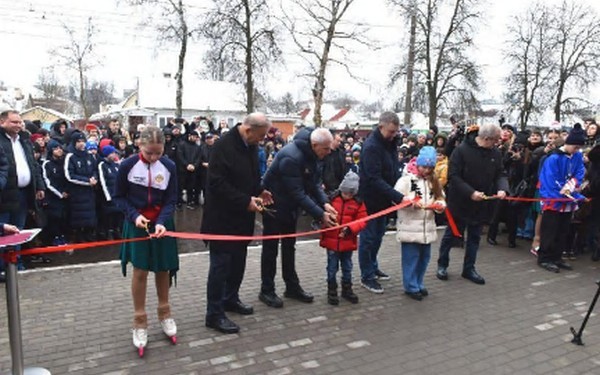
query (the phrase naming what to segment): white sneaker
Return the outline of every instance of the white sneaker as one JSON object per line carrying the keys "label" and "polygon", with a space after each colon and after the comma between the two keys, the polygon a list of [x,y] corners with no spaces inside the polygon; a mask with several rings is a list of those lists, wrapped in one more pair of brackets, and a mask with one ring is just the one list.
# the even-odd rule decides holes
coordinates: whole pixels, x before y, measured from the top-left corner
{"label": "white sneaker", "polygon": [[173,318],[169,318],[162,320],[160,323],[164,333],[168,336],[171,337],[176,335],[177,333],[177,327],[175,322]]}
{"label": "white sneaker", "polygon": [[147,329],[139,328],[134,328],[133,330],[132,328],[133,336],[133,344],[138,348],[143,348],[147,346],[148,338],[148,333]]}

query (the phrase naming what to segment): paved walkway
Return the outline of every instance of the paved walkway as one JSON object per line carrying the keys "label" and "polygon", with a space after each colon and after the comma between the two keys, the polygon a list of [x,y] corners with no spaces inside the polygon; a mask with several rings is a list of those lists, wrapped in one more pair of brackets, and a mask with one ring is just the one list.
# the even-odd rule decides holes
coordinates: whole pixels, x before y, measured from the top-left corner
{"label": "paved walkway", "polygon": [[[600,374],[600,318],[593,316],[584,335],[585,347],[578,347],[570,343],[569,325],[579,326],[596,290],[595,280],[600,277],[597,264],[583,258],[574,262],[575,271],[553,274],[539,268],[523,243],[518,249],[482,246],[477,268],[487,281],[486,286],[478,286],[459,277],[463,250],[452,249],[449,282],[438,281],[434,276],[437,243],[426,280],[431,295],[419,303],[402,294],[399,251],[393,236],[387,235],[380,253],[381,268],[393,275],[392,281],[384,282],[385,294],[376,296],[357,286],[360,303],[354,306],[344,301],[337,308],[326,304],[325,254],[314,241],[298,245],[297,266],[304,287],[315,294],[315,302],[309,305],[286,299],[284,309],[270,309],[258,301],[260,252],[256,248],[249,253],[247,271],[241,293],[243,300],[256,306],[253,316],[231,316],[243,329],[238,335],[223,335],[204,327],[205,294],[208,259],[206,254],[187,254],[182,256],[177,288],[172,289],[172,304],[180,332],[178,345],[172,346],[163,336],[155,315],[156,301],[153,288],[149,288],[148,308],[150,321],[149,346],[146,356],[140,360],[131,342],[132,304],[130,294],[130,279],[121,278],[119,265],[114,263],[58,269],[37,270],[19,274],[26,364],[45,367],[57,374],[311,374]],[[0,320],[0,374],[10,372],[10,363],[6,315],[3,308]],[[356,255],[354,281],[360,278]],[[0,303],[5,307],[5,293],[0,293]],[[278,287],[282,294],[283,284],[278,275]]]}

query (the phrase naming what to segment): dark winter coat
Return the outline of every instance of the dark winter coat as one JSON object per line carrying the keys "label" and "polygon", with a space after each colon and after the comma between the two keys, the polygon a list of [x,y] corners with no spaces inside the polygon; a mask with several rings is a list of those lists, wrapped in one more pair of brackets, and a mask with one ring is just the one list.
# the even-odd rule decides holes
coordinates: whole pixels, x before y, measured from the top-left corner
{"label": "dark winter coat", "polygon": [[508,193],[509,189],[508,182],[502,164],[502,155],[499,149],[495,148],[489,149],[478,146],[474,137],[467,137],[451,154],[448,175],[448,208],[453,216],[462,223],[469,224],[481,224],[489,222],[494,208],[494,201],[472,201],[471,196],[476,190],[489,196],[496,195],[499,189]]}
{"label": "dark winter coat", "polygon": [[8,161],[5,154],[4,150],[1,146],[0,149],[0,191],[4,190],[7,184],[8,178],[9,168]]}
{"label": "dark winter coat", "polygon": [[258,164],[258,147],[254,145],[247,146],[240,134],[238,125],[228,132],[213,146],[208,170],[205,194],[205,205],[201,229],[202,233],[223,234],[252,235],[254,231],[255,214],[247,210],[252,196],[258,196],[263,190],[260,184],[260,178]]}
{"label": "dark winter coat", "polygon": [[195,167],[195,171],[199,170],[200,164],[200,146],[193,142],[187,140],[180,143],[177,150],[177,158],[178,162],[177,165],[180,171],[187,172],[187,166],[191,164]]}
{"label": "dark winter coat", "polygon": [[396,144],[396,140],[386,141],[379,130],[379,128],[375,128],[366,139],[361,152],[361,156],[359,164],[359,174],[360,178],[359,195],[365,203],[369,214],[377,212],[389,207],[395,203],[399,203],[403,200],[403,195],[394,189],[396,182],[400,176],[400,168]]}
{"label": "dark winter coat", "polygon": [[42,165],[42,170],[44,181],[46,186],[45,199],[45,206],[48,216],[60,218],[64,217],[68,200],[62,197],[67,190],[68,183],[65,177],[65,171],[64,166],[65,158],[55,159],[50,156]]}
{"label": "dark winter coat", "polygon": [[170,141],[166,142],[165,141],[164,154],[165,155],[175,163],[178,164],[177,157],[177,150],[181,142],[180,137],[172,137]]}
{"label": "dark winter coat", "polygon": [[89,180],[92,176],[98,181],[98,174],[97,165],[93,157],[85,151],[76,150],[72,143],[70,150],[65,159],[64,167],[66,179],[69,183],[68,187],[69,199],[70,218],[71,226],[75,228],[88,227],[95,227],[97,223],[95,190],[90,184]]}
{"label": "dark winter coat", "polygon": [[[323,232],[320,241],[320,246],[332,251],[353,251],[357,249],[357,234],[366,226],[366,222],[362,222],[349,225],[350,233],[343,237],[339,237],[340,230]],[[354,198],[345,201],[338,192],[331,201],[331,205],[335,208],[338,213],[337,222],[344,225],[354,221],[359,220],[367,216],[365,204]]]}
{"label": "dark winter coat", "polygon": [[202,144],[200,147],[200,168],[199,172],[200,182],[204,187],[206,185],[206,181],[208,169],[201,164],[206,163],[210,163],[211,155],[214,148],[214,143],[211,147],[207,144]]}
{"label": "dark winter coat", "polygon": [[322,164],[318,159],[311,146],[310,135],[314,129],[304,128],[295,136],[294,140],[279,151],[264,176],[262,185],[273,194],[277,217],[286,221],[296,221],[298,209],[302,208],[315,219],[321,219],[324,213],[323,205],[329,201],[321,186]]}
{"label": "dark winter coat", "polygon": [[345,175],[345,151],[343,147],[339,147],[331,152],[324,160],[323,175],[323,183],[325,187],[325,191],[332,192],[336,190],[339,186]]}
{"label": "dark winter coat", "polygon": [[113,198],[115,193],[118,170],[119,170],[119,165],[113,161],[105,159],[99,163],[98,168],[101,202],[101,206],[104,213],[119,212],[120,210],[116,205]]}
{"label": "dark winter coat", "polygon": [[[12,142],[9,138],[4,129],[0,127],[0,148],[2,148],[8,165],[5,186],[0,193],[0,212],[15,211],[19,210],[19,193],[18,180],[16,168],[16,164],[13,151]],[[38,190],[45,190],[45,188],[38,164],[33,155],[33,146],[29,138],[29,133],[23,131],[19,133],[19,141],[24,151],[31,174],[31,182],[27,187],[28,201],[32,208],[35,201],[35,195]]]}

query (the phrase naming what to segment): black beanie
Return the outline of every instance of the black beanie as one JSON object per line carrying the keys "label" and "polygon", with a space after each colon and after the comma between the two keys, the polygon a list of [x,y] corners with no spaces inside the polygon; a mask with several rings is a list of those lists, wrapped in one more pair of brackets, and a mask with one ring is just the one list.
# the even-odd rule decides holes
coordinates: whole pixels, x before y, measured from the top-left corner
{"label": "black beanie", "polygon": [[585,143],[587,137],[580,123],[576,123],[573,128],[569,133],[566,139],[565,144],[570,145],[578,145],[583,146]]}

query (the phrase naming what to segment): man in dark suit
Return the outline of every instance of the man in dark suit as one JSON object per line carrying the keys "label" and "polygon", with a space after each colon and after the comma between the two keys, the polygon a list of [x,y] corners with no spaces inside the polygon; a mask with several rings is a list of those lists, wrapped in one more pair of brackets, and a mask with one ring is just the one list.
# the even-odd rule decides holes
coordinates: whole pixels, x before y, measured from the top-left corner
{"label": "man in dark suit", "polygon": [[[45,186],[38,165],[33,156],[33,146],[29,138],[29,133],[24,130],[24,125],[18,111],[9,110],[0,113],[0,146],[3,150],[9,165],[6,185],[0,194],[0,222],[14,225],[20,229],[24,227],[28,210],[34,208],[36,198],[41,201],[44,197]],[[0,272],[5,268],[0,264]]]}
{"label": "man in dark suit", "polygon": [[[247,116],[242,123],[225,134],[213,147],[207,174],[206,197],[202,226],[202,233],[252,236],[254,231],[255,213],[261,211],[264,206],[272,203],[271,193],[261,188],[258,161],[258,144],[264,137],[270,126],[270,122],[263,113],[254,113]],[[207,286],[207,299],[206,326],[225,333],[236,333],[240,328],[225,315],[225,311],[248,315],[253,313],[253,307],[240,302],[239,291],[245,270],[248,241],[209,241],[210,265]]]}

